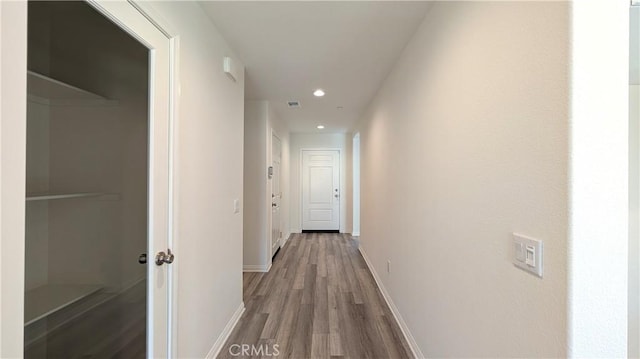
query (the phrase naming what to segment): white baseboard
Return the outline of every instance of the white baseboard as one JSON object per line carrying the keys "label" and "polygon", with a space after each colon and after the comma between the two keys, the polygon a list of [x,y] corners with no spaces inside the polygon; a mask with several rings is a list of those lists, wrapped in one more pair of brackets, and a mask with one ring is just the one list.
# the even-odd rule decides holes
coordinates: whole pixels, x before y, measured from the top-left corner
{"label": "white baseboard", "polygon": [[292,233],[288,233],[283,237],[281,245],[281,248],[284,248],[285,244],[289,241],[290,238]]}
{"label": "white baseboard", "polygon": [[360,232],[354,232],[350,234],[353,236],[360,236]]}
{"label": "white baseboard", "polygon": [[231,318],[218,338],[209,352],[206,357],[208,359],[215,359],[218,355],[222,349],[225,343],[228,339],[241,317],[245,310],[244,302],[241,302],[240,305]]}
{"label": "white baseboard", "polygon": [[269,271],[271,267],[271,263],[267,264],[269,265],[243,265],[243,272],[267,272]]}
{"label": "white baseboard", "polygon": [[377,273],[361,246],[359,246],[359,250],[373,276],[387,304],[391,310],[394,317],[399,325],[402,332],[415,358],[422,359],[420,358],[425,358],[423,354],[398,309],[395,305]]}

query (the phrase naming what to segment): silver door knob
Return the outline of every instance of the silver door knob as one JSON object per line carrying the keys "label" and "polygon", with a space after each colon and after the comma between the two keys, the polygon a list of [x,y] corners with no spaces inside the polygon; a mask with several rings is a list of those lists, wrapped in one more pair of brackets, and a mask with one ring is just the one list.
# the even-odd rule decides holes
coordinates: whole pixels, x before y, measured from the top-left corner
{"label": "silver door knob", "polygon": [[157,254],[155,258],[155,261],[156,265],[160,266],[166,263],[167,264],[171,264],[174,260],[175,256],[174,255],[169,248],[166,253],[162,251]]}

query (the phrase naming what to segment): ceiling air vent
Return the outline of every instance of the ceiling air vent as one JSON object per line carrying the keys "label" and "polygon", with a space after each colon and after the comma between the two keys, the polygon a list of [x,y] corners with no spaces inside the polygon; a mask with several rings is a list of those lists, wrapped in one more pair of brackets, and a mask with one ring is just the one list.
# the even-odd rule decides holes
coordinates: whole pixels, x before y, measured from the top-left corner
{"label": "ceiling air vent", "polygon": [[298,108],[302,107],[301,106],[299,101],[288,101],[287,103],[288,107],[293,109]]}

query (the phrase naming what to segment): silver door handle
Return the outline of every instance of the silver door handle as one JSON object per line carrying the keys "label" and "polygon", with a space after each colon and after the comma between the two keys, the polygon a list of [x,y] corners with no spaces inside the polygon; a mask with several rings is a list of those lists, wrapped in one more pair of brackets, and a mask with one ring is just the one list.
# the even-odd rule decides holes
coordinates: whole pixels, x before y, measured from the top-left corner
{"label": "silver door handle", "polygon": [[164,264],[169,264],[173,263],[175,257],[173,253],[172,253],[170,249],[167,249],[167,253],[166,253],[162,251],[157,254],[155,258],[155,261],[156,265],[160,266]]}

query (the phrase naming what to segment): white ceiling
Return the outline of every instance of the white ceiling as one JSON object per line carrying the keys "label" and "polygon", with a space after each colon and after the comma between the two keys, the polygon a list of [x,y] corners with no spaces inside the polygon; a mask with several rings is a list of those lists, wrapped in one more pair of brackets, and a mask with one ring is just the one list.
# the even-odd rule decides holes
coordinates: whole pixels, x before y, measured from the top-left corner
{"label": "white ceiling", "polygon": [[[200,3],[230,45],[238,54],[246,67],[246,100],[269,100],[277,115],[287,122],[292,132],[320,132],[316,127],[320,123],[326,126],[323,132],[347,132],[355,124],[424,17],[430,4],[422,1],[370,1],[282,2],[260,1],[256,2],[234,1],[205,1]],[[299,100],[302,107],[298,109],[289,109],[286,103],[290,100]],[[322,98],[315,98],[312,93],[317,88],[325,89],[326,95]]]}

